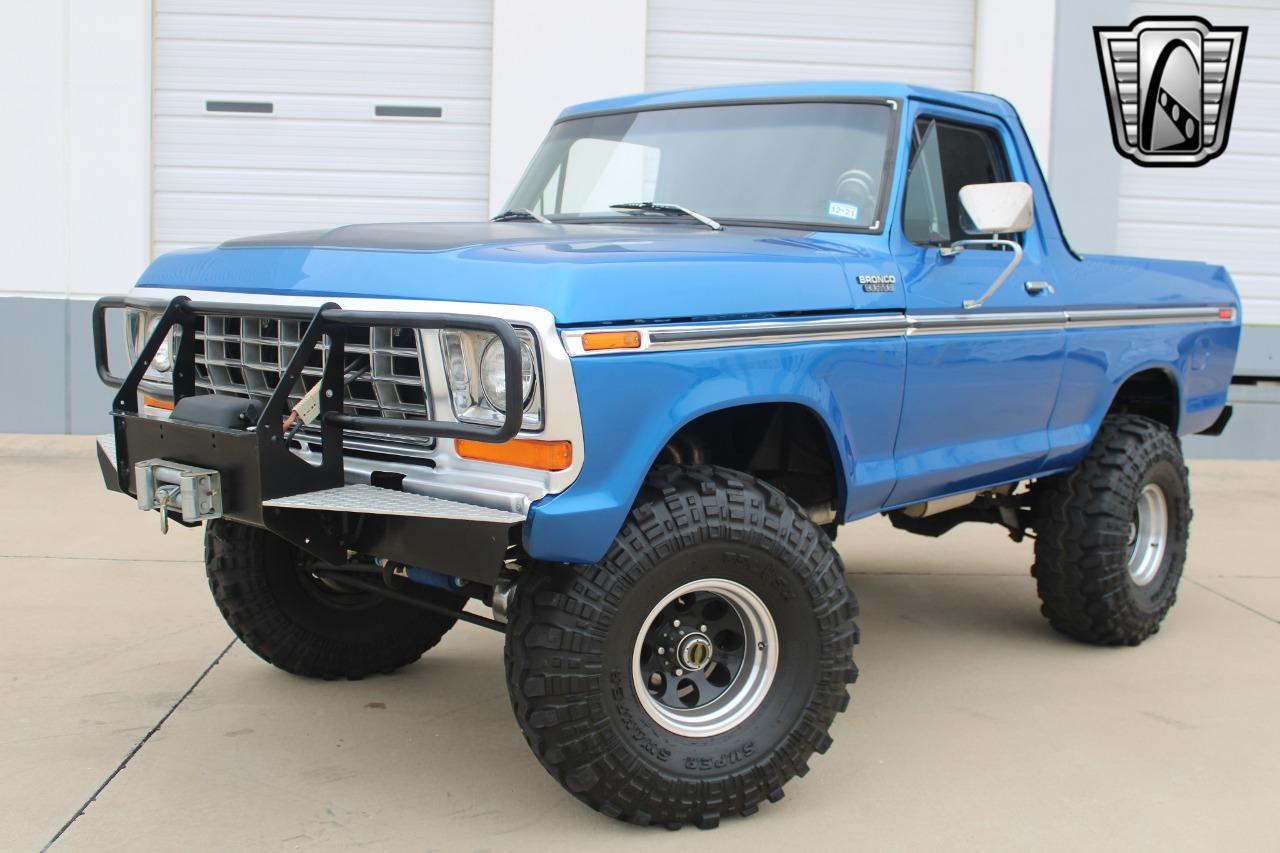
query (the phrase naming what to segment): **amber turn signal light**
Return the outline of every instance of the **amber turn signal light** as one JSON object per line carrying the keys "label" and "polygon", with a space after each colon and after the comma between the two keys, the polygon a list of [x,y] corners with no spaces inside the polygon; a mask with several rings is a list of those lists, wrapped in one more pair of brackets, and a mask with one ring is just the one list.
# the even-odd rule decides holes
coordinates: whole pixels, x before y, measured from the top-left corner
{"label": "amber turn signal light", "polygon": [[582,346],[584,351],[592,351],[626,349],[638,349],[641,345],[641,337],[639,331],[608,331],[606,332],[589,332],[582,335]]}
{"label": "amber turn signal light", "polygon": [[549,471],[559,471],[567,469],[572,463],[572,444],[567,441],[549,441],[529,439],[515,439],[502,443],[491,443],[460,439],[454,443],[459,456],[466,459],[504,464]]}
{"label": "amber turn signal light", "polygon": [[147,395],[143,395],[143,401],[144,405],[153,408],[171,411],[175,408],[173,401],[163,400]]}

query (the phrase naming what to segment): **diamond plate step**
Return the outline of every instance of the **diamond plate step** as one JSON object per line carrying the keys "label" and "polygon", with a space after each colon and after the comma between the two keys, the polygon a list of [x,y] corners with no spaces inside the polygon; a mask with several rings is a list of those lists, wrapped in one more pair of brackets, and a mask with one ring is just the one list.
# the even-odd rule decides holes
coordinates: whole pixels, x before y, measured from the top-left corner
{"label": "diamond plate step", "polygon": [[117,459],[116,450],[116,441],[114,433],[109,433],[97,436],[97,444],[111,464],[114,469]]}
{"label": "diamond plate step", "polygon": [[511,524],[524,522],[526,515],[481,506],[363,484],[354,484],[341,487],[263,501],[265,506],[272,507],[321,511],[359,512],[370,514],[452,519]]}

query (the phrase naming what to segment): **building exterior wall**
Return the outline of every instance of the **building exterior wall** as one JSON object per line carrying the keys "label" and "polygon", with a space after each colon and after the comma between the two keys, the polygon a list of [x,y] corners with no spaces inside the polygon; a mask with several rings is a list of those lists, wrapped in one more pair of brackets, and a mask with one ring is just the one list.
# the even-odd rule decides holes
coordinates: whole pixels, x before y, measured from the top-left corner
{"label": "building exterior wall", "polygon": [[0,207],[0,256],[5,257],[5,271],[0,280],[0,358],[8,370],[6,406],[0,407],[0,430],[36,432],[86,432],[102,429],[111,398],[93,373],[88,320],[93,298],[127,289],[150,258],[150,110],[151,4],[146,0],[72,0],[66,3],[19,3],[7,5],[5,26],[0,27],[0,100],[9,119],[0,135],[0,179],[8,203]]}
{"label": "building exterior wall", "polygon": [[492,125],[489,164],[489,211],[495,215],[512,191],[541,140],[559,112],[567,105],[643,90],[647,5],[633,0],[558,0],[554,3],[531,3],[526,0],[494,0],[494,47]]}
{"label": "building exterior wall", "polygon": [[[870,0],[565,0],[451,0],[430,10],[381,0],[352,13],[350,1],[229,0],[204,17],[202,0],[68,0],[62,3],[11,4],[0,37],[0,97],[13,121],[0,136],[0,171],[14,203],[0,208],[0,248],[9,263],[0,284],[0,358],[33,367],[12,379],[23,405],[0,408],[0,430],[89,433],[106,427],[109,396],[93,374],[87,317],[94,297],[127,289],[155,252],[238,233],[325,224],[333,220],[478,217],[498,210],[554,116],[568,103],[634,91],[763,79],[884,78],[1003,94],[1018,108],[1048,177],[1069,240],[1083,252],[1140,251],[1162,256],[1192,255],[1228,264],[1249,297],[1240,372],[1262,378],[1280,376],[1280,280],[1264,263],[1268,224],[1280,186],[1271,137],[1280,131],[1270,104],[1276,13],[1260,0],[1176,6],[1223,24],[1252,24],[1236,127],[1227,158],[1201,169],[1176,171],[1188,194],[1164,184],[1171,170],[1142,170],[1121,161],[1112,150],[1090,28],[1124,23],[1156,7],[1144,0],[916,0],[890,7]],[[256,95],[256,80],[267,80],[287,110],[303,110],[291,119],[363,134],[374,165],[349,175],[314,168],[263,170],[218,163],[201,172],[199,157],[236,144],[235,133],[203,151],[193,104],[206,98]],[[396,90],[395,72],[365,93],[346,71],[330,85],[303,67],[266,66],[261,44],[279,42],[262,14],[290,10],[292,56],[312,56],[344,28],[342,55],[393,68],[400,62],[410,87]],[[453,149],[407,124],[394,125],[345,112],[359,97],[434,104],[450,86],[452,115],[465,118]],[[1232,396],[1247,411],[1248,434],[1274,435],[1280,407],[1265,383]],[[1190,442],[1195,452],[1262,453],[1276,441],[1237,441],[1229,435],[1216,443]],[[1213,214],[1200,242],[1171,238],[1185,226],[1165,220]],[[1237,205],[1184,205],[1172,198],[1215,188]],[[297,141],[258,133],[265,125],[254,125],[254,156],[276,144],[285,160]],[[290,208],[291,181],[304,181],[304,203]],[[242,67],[218,85],[218,69],[237,56]],[[453,61],[436,84],[423,68]],[[271,205],[252,192],[253,181],[264,181]],[[405,128],[404,151],[398,154],[395,127]],[[424,166],[422,149],[445,152]]]}

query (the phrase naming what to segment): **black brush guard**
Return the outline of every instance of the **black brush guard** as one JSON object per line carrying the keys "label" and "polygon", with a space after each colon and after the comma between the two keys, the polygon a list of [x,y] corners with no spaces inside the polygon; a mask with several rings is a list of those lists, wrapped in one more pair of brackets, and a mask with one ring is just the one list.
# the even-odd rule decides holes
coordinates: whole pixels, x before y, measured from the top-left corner
{"label": "black brush guard", "polygon": [[[94,352],[99,379],[117,390],[112,406],[116,459],[99,458],[107,487],[136,497],[132,465],[155,457],[216,470],[222,475],[223,517],[271,531],[328,564],[343,565],[351,552],[373,555],[491,585],[498,578],[515,523],[269,507],[263,502],[344,486],[343,432],[354,429],[414,436],[459,438],[498,443],[517,435],[524,412],[513,408],[500,425],[474,425],[452,421],[396,419],[348,415],[342,411],[346,335],[352,327],[451,328],[492,333],[502,343],[507,388],[522,386],[520,344],[512,325],[500,319],[469,315],[350,311],[329,302],[318,309],[194,301],[181,295],[166,303],[123,297],[100,298],[93,311]],[[253,428],[229,429],[144,417],[138,414],[138,388],[164,340],[175,325],[182,330],[172,369],[173,402],[195,394],[195,337],[203,317],[211,315],[309,320],[299,346]],[[292,452],[283,431],[290,393],[321,339],[329,341],[320,389],[321,462],[316,466]],[[164,312],[127,376],[120,378],[109,371],[106,311],[130,308]]]}

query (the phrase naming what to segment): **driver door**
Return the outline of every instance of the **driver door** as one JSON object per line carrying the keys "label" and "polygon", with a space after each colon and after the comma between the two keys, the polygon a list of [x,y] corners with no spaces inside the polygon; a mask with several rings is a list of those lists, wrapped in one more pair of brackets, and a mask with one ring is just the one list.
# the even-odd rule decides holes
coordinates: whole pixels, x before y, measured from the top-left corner
{"label": "driver door", "polygon": [[1008,134],[996,119],[964,112],[932,109],[913,117],[911,154],[902,194],[902,216],[890,240],[900,269],[908,315],[915,323],[907,339],[904,403],[895,448],[896,483],[888,505],[900,505],[1017,480],[1036,472],[1048,453],[1048,424],[1057,395],[1064,358],[1065,318],[1053,288],[1055,279],[1036,223],[1020,237],[1024,257],[1001,288],[981,307],[967,310],[963,304],[984,294],[1013,258],[1013,251],[973,247],[948,256],[941,249],[967,237],[958,193],[963,185],[1028,180],[1018,160],[1009,157]]}

